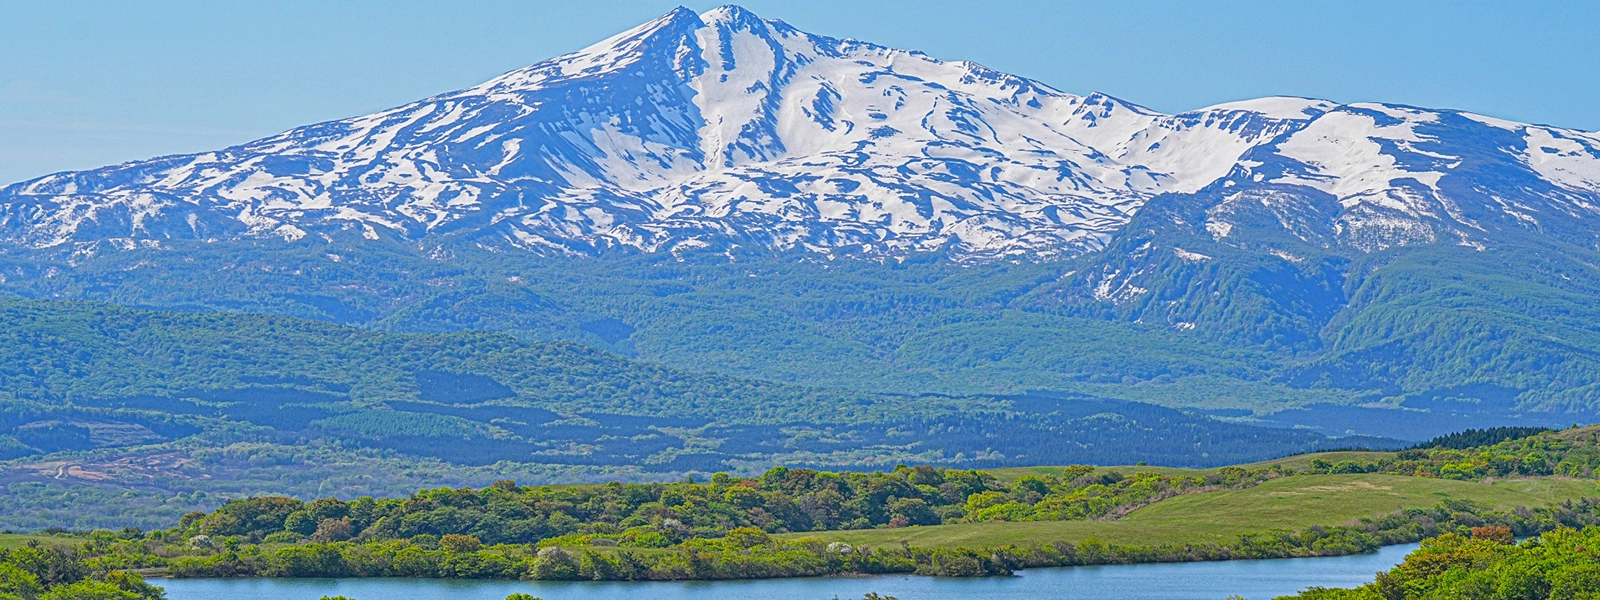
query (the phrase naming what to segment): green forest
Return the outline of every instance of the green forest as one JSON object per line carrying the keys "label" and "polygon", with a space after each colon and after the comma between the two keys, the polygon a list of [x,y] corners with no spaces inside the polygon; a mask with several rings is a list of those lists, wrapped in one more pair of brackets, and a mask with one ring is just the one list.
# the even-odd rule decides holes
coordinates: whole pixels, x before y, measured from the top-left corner
{"label": "green forest", "polygon": [[334,492],[394,496],[441,482],[483,486],[501,478],[562,482],[670,480],[692,474],[756,475],[777,464],[826,469],[881,469],[899,463],[975,468],[1028,464],[1147,462],[1175,466],[1212,466],[1348,446],[1396,448],[1402,441],[1356,437],[1335,438],[1304,430],[1258,427],[1150,404],[1079,395],[957,396],[869,393],[688,373],[569,342],[530,341],[500,333],[394,333],[290,317],[144,310],[92,302],[0,300],[0,460],[8,461],[0,502],[0,526],[16,529],[171,526],[185,511],[214,509],[226,498],[276,491],[311,500]]}
{"label": "green forest", "polygon": [[[268,241],[189,244],[80,257],[0,259],[1,291],[22,298],[75,298],[187,311],[248,312],[295,316],[395,332],[500,331],[525,340],[570,340],[687,371],[847,389],[915,394],[1014,394],[1041,389],[1179,406],[1267,413],[1295,406],[1448,396],[1552,412],[1593,412],[1597,347],[1593,250],[1515,237],[1486,252],[1441,244],[1344,257],[1290,238],[1302,264],[1215,242],[1204,232],[1162,230],[1139,235],[1141,218],[1112,246],[1072,261],[962,263],[933,252],[891,261],[847,260],[753,250],[719,254],[640,254],[622,251],[567,258],[489,252],[467,244],[446,243],[430,258],[401,243],[280,244]],[[1097,269],[1147,272],[1141,301],[1117,306],[1093,295]],[[1170,258],[1175,244],[1216,258],[1201,264]],[[1460,391],[1468,385],[1491,385],[1499,392]]]}
{"label": "green forest", "polygon": [[1566,500],[1556,505],[1497,509],[1463,499],[1297,530],[1261,530],[1224,543],[1119,544],[1092,539],[988,546],[884,544],[853,544],[826,540],[826,532],[897,529],[1002,522],[1115,520],[1138,509],[1175,498],[1250,488],[1268,481],[1321,477],[1328,473],[1378,472],[1420,480],[1486,481],[1512,476],[1594,479],[1600,464],[1600,427],[1540,432],[1475,448],[1416,448],[1376,460],[1330,460],[1320,457],[1200,471],[1113,469],[1078,466],[999,473],[920,466],[877,472],[834,472],[778,466],[753,479],[718,474],[709,480],[671,483],[521,486],[508,479],[482,489],[426,489],[401,498],[325,498],[309,502],[277,495],[231,500],[215,511],[187,513],[175,527],[147,532],[132,528],[84,533],[77,552],[95,572],[136,571],[187,577],[362,576],[624,580],[753,578],[858,573],[912,573],[949,576],[995,575],[1027,567],[1351,554],[1447,534],[1473,535],[1474,528],[1499,527],[1518,537],[1600,524],[1600,497]]}

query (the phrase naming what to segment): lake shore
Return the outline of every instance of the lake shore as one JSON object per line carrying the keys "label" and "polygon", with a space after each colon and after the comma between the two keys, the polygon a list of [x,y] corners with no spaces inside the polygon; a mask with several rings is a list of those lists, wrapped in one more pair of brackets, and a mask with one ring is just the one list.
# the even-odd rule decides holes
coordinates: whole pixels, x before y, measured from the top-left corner
{"label": "lake shore", "polygon": [[502,600],[511,593],[527,593],[550,600],[727,600],[757,597],[767,600],[811,600],[833,598],[859,598],[868,592],[925,600],[953,600],[977,597],[1001,600],[1043,600],[1115,598],[1130,600],[1213,600],[1234,594],[1253,600],[1295,593],[1309,586],[1351,586],[1370,581],[1375,572],[1390,568],[1418,546],[1410,544],[1383,547],[1376,552],[1340,557],[1036,568],[1018,571],[1014,576],[954,579],[908,575],[840,576],[758,580],[650,582],[471,581],[436,579],[158,579],[151,582],[166,588],[169,600],[207,600],[224,597],[236,600],[316,600],[325,595],[342,595],[358,600]]}

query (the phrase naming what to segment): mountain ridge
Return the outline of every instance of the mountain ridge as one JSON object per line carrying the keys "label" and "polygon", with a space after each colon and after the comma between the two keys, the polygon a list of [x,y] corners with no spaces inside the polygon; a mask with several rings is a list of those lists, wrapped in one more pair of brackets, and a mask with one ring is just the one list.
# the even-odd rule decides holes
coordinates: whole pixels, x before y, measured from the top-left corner
{"label": "mountain ridge", "polygon": [[1590,381],[1600,370],[1600,328],[1595,327],[1600,238],[1600,135],[1404,105],[1268,96],[1170,116],[1100,93],[1079,96],[974,64],[806,33],[734,7],[697,14],[680,9],[594,45],[458,90],[370,115],[316,124],[228,149],[42,178],[0,189],[0,290],[22,297],[94,299],[147,307],[291,315],[392,331],[496,330],[528,339],[574,341],[688,370],[875,391],[1006,394],[1045,389],[1256,415],[1320,404],[1398,408],[1460,393],[1495,410],[1585,414],[1600,405]]}
{"label": "mountain ridge", "polygon": [[[216,152],[172,156],[89,171],[51,175],[3,188],[2,240],[15,246],[160,244],[165,239],[395,237],[424,244],[443,237],[466,237],[485,245],[558,253],[590,253],[607,246],[656,251],[757,246],[832,254],[891,255],[945,248],[960,257],[988,260],[1004,256],[1071,257],[1102,248],[1148,200],[1162,193],[1193,193],[1254,161],[1244,155],[1286,142],[1335,114],[1340,122],[1326,127],[1339,153],[1357,152],[1365,163],[1335,165],[1291,180],[1311,186],[1337,178],[1333,191],[1395,192],[1407,172],[1400,160],[1411,160],[1409,129],[1360,119],[1397,118],[1399,107],[1283,97],[1256,98],[1169,116],[1098,92],[1081,97],[969,62],[943,62],[917,52],[810,34],[733,6],[697,14],[682,8],[582,50],[507,73],[482,84],[369,115],[315,124]],[[1517,124],[1554,151],[1529,155],[1529,167],[1592,198],[1600,185],[1600,136]],[[1311,139],[1292,158],[1315,161],[1330,152]],[[1375,152],[1349,132],[1391,141],[1393,153]],[[1405,239],[1401,231],[1385,233],[1378,245]],[[1483,128],[1508,127],[1508,122],[1482,117]],[[1387,171],[1394,177],[1374,183],[1361,177]]]}

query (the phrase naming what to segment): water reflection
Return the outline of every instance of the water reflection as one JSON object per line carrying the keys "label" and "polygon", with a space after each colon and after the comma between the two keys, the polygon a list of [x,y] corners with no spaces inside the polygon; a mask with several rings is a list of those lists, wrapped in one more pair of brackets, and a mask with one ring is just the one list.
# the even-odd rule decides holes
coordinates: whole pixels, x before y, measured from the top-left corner
{"label": "water reflection", "polygon": [[896,576],[704,582],[522,582],[415,579],[362,579],[158,580],[167,590],[169,600],[316,600],[324,596],[342,595],[358,600],[502,600],[512,592],[523,592],[549,600],[826,600],[856,600],[871,591],[909,600],[993,599],[998,600],[1216,600],[1234,594],[1253,600],[1294,593],[1309,586],[1348,587],[1372,580],[1374,573],[1399,563],[1416,545],[1383,547],[1378,553],[1345,557],[1057,568],[1024,570],[1013,577],[962,579]]}

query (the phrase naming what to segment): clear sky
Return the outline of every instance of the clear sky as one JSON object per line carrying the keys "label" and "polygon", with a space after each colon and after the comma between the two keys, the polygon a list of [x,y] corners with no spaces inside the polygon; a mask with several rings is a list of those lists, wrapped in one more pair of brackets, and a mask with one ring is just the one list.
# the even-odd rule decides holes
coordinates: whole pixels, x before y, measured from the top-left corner
{"label": "clear sky", "polygon": [[[160,155],[220,148],[308,123],[357,115],[475,84],[503,72],[580,48],[666,12],[680,3],[702,12],[723,2],[628,0],[527,1],[279,0],[258,3],[172,0],[0,1],[0,183]],[[1474,111],[1498,117],[1591,130],[1600,129],[1600,2],[1342,1],[1137,1],[749,0],[741,5],[768,19],[782,19],[803,30],[926,52],[937,58],[971,60],[1075,93],[1100,91],[1162,111],[1179,112],[1227,101],[1270,95],[1312,96],[1347,102],[1371,100]]]}

